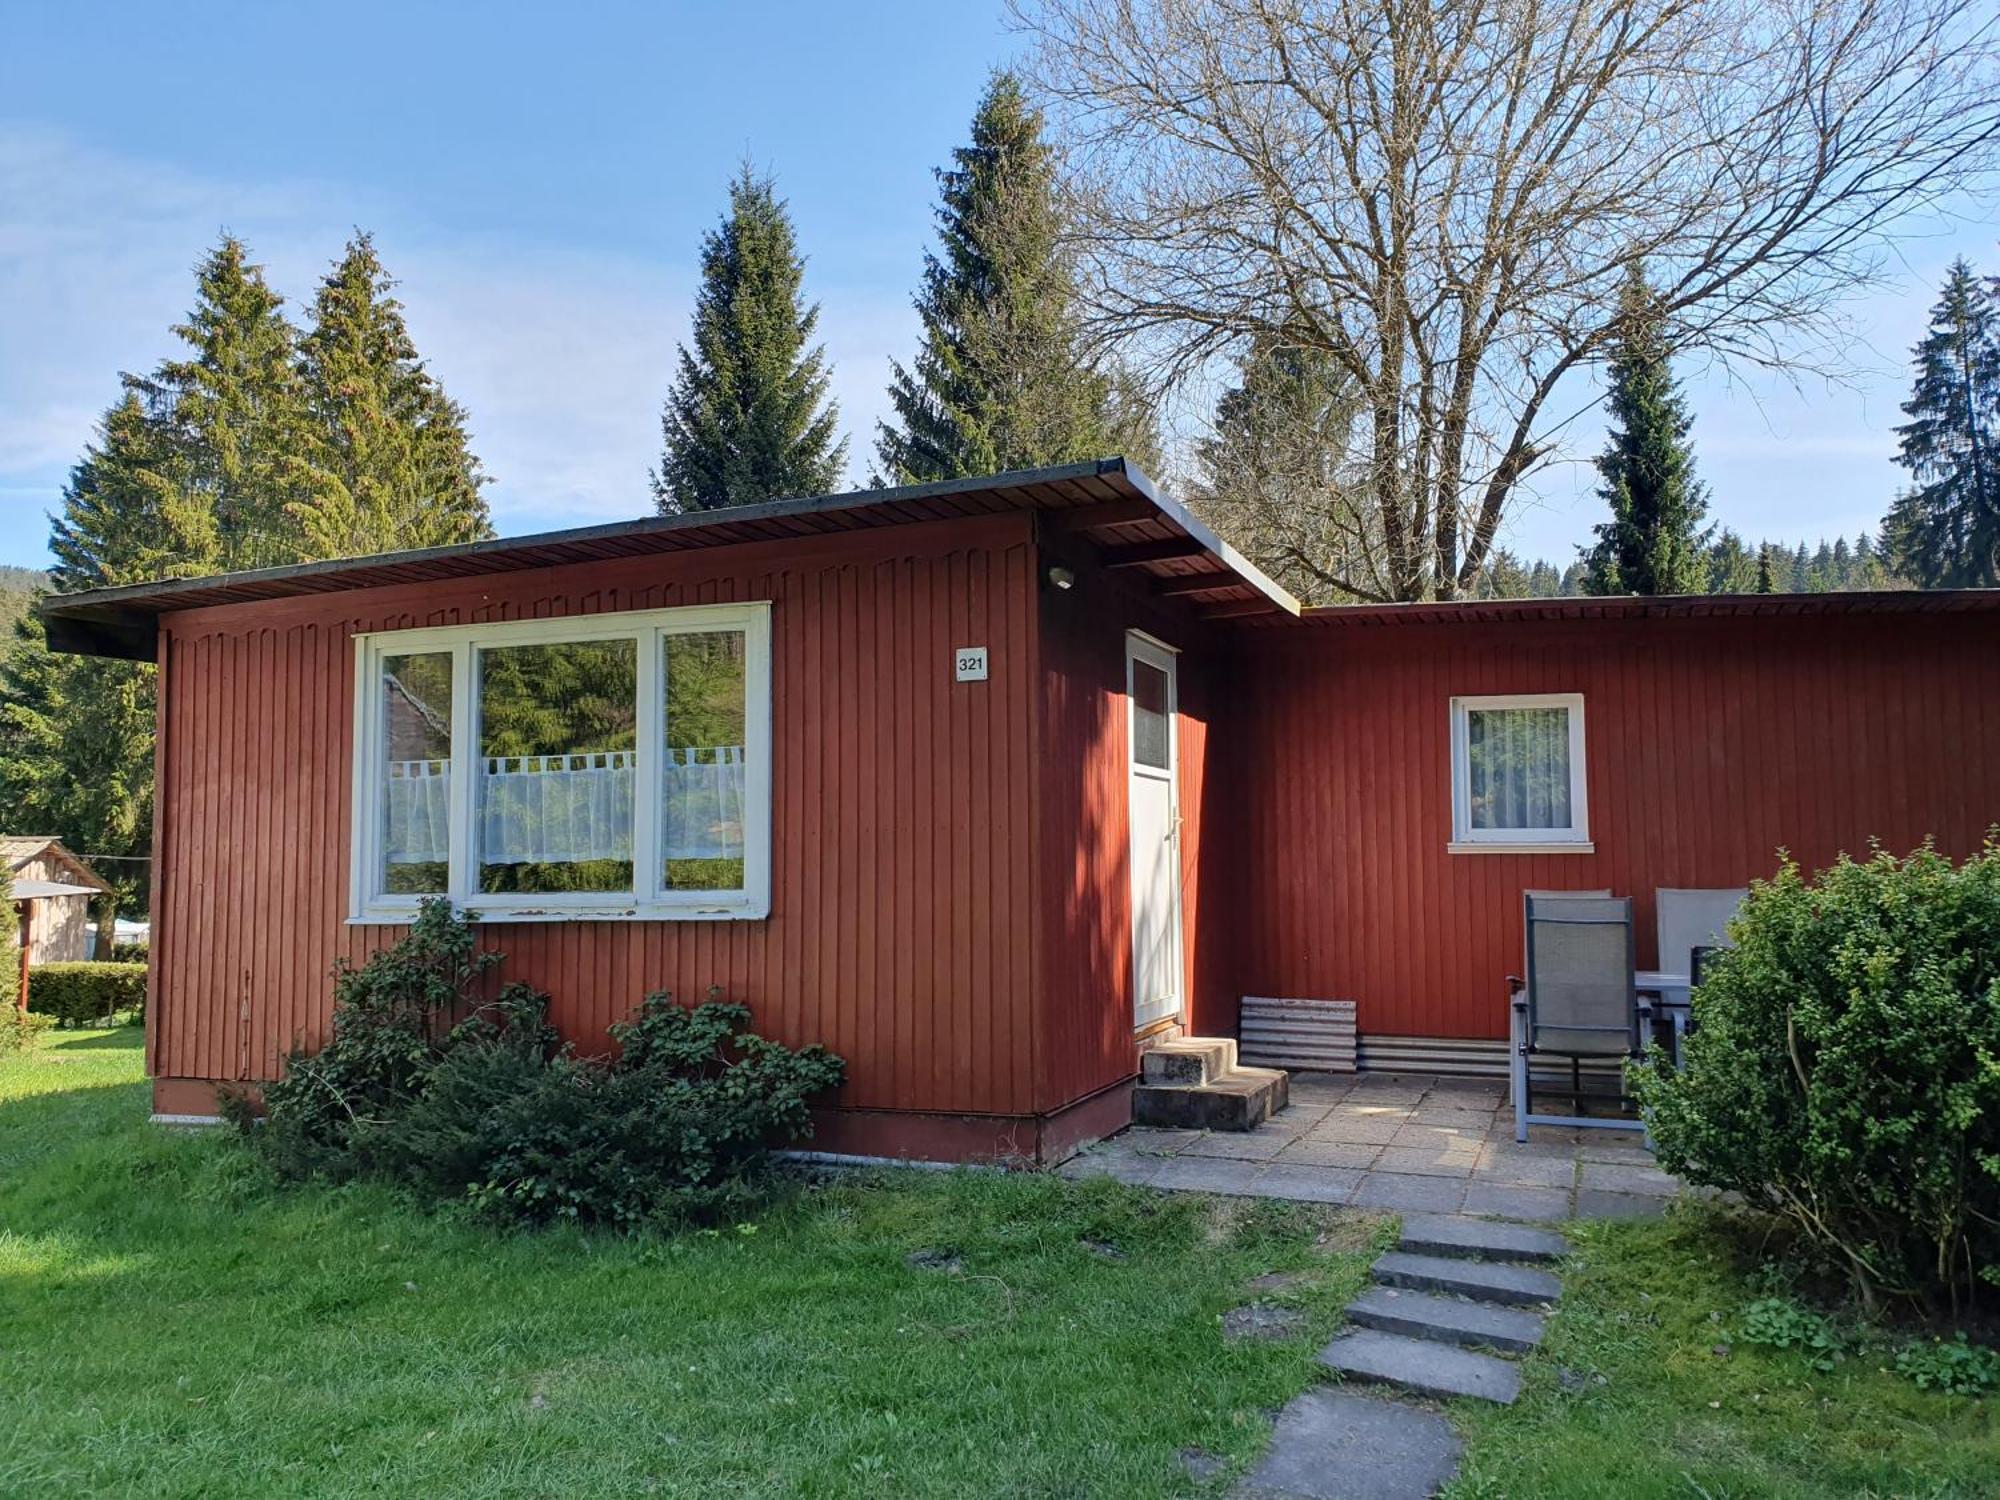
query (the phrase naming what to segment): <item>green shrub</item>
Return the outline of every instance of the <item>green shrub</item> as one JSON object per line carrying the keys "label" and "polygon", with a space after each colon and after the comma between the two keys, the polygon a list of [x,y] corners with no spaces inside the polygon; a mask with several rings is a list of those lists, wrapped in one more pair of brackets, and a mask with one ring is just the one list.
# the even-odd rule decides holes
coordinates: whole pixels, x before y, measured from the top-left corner
{"label": "green shrub", "polygon": [[143,941],[117,940],[112,945],[112,961],[119,962],[146,964],[149,960],[149,944]]}
{"label": "green shrub", "polygon": [[2000,1388],[2000,1351],[1969,1343],[1962,1332],[1949,1341],[1937,1339],[1905,1347],[1896,1357],[1895,1368],[1921,1389],[1940,1391],[1947,1394],[1980,1397]]}
{"label": "green shrub", "polygon": [[1766,1297],[1746,1306],[1736,1335],[1739,1341],[1748,1345],[1798,1351],[1806,1356],[1813,1368],[1822,1372],[1831,1371],[1842,1357],[1846,1342],[1828,1316],[1787,1297]]}
{"label": "green shrub", "polygon": [[143,964],[85,961],[44,964],[29,970],[29,1006],[32,1011],[52,1017],[58,1025],[77,1027],[104,1024],[118,1012],[144,1008],[148,968]]}
{"label": "green shrub", "polygon": [[0,1055],[28,1049],[35,1045],[43,1032],[54,1024],[52,1017],[35,1013],[21,1014],[10,1001],[0,1012]]}
{"label": "green shrub", "polygon": [[761,1196],[772,1148],[810,1134],[809,1103],[841,1082],[843,1065],[820,1047],[793,1051],[751,1033],[749,1009],[712,999],[689,1010],[660,992],[647,997],[636,1020],[612,1028],[621,1050],[606,1060],[546,1050],[539,998],[450,1051],[433,1072],[422,1095],[384,1128],[378,1150],[407,1177],[441,1194],[462,1194],[493,1216],[534,1223],[577,1221],[631,1227],[741,1216]]}
{"label": "green shrub", "polygon": [[773,1148],[810,1134],[810,1102],[842,1081],[843,1063],[820,1047],[790,1050],[749,1031],[749,1009],[717,1000],[685,1009],[664,992],[647,996],[636,1018],[611,1029],[619,1050],[610,1058],[578,1058],[547,1023],[547,998],[525,985],[508,986],[490,1003],[476,1003],[472,988],[499,955],[473,955],[472,924],[429,902],[402,943],[357,970],[340,971],[332,1041],[316,1056],[295,1056],[287,1079],[266,1091],[268,1122],[253,1138],[287,1175],[378,1175],[410,1184],[434,1196],[465,1199],[489,1216],[522,1223],[582,1222],[620,1227],[705,1221],[745,1212],[764,1189]]}
{"label": "green shrub", "polygon": [[[481,1010],[477,996],[486,973],[501,961],[500,954],[476,952],[476,929],[471,920],[454,915],[447,900],[425,901],[405,937],[354,968],[344,957],[336,963],[331,1039],[316,1053],[294,1050],[285,1077],[263,1089],[264,1127],[255,1133],[260,1146],[283,1175],[349,1177],[369,1169],[369,1133],[415,1097],[461,1023]],[[225,1099],[224,1112],[246,1126],[256,1117],[242,1098]]]}
{"label": "green shrub", "polygon": [[1809,880],[1789,861],[1771,881],[1756,884],[1731,929],[1737,947],[1723,956],[1692,1001],[1697,1024],[1682,1072],[1642,1072],[1637,1083],[1663,1166],[1698,1183],[1738,1192],[1750,1206],[1787,1220],[1873,1306],[1884,1296],[1955,1304],[2000,1275],[2000,850],[1990,840],[1984,852],[1957,867],[1927,846],[1902,859],[1880,851],[1864,862],[1842,861]]}

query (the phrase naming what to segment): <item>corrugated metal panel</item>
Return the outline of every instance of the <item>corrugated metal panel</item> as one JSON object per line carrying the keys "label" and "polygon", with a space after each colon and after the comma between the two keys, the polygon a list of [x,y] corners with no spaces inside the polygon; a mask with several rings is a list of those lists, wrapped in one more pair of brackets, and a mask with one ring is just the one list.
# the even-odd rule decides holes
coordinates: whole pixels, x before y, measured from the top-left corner
{"label": "corrugated metal panel", "polygon": [[[1234,992],[1357,999],[1362,1033],[1491,1038],[1505,1035],[1502,976],[1521,967],[1520,891],[1529,888],[1607,888],[1634,897],[1641,964],[1654,962],[1653,893],[1659,887],[1733,887],[1772,871],[1781,845],[1812,867],[1878,839],[1901,851],[1932,835],[1951,854],[1969,853],[2000,814],[2000,620],[1989,614],[1910,614],[1861,617],[1543,621],[1505,626],[1418,625],[1362,634],[1260,632],[1239,639],[1233,668],[1231,776],[1243,798],[1229,853],[1206,876],[1227,881],[1228,910],[1208,909],[1238,934]],[[1448,706],[1453,695],[1583,692],[1592,855],[1451,855]]]}
{"label": "corrugated metal panel", "polygon": [[[759,1029],[792,1043],[825,1042],[849,1060],[845,1105],[1020,1114],[1032,1109],[1029,792],[1034,558],[1028,517],[1005,515],[802,542],[753,544],[722,553],[657,556],[170,615],[163,648],[160,829],[150,1061],[156,1077],[271,1078],[292,1046],[323,1038],[335,957],[358,961],[395,929],[345,926],[353,632],[367,630],[766,598],[773,600],[774,912],[765,922],[495,924],[487,937],[509,956],[502,977],[532,981],[553,993],[558,1024],[587,1048],[653,988],[698,1000],[713,983],[755,1008]],[[955,683],[951,649],[989,645],[990,680]]]}

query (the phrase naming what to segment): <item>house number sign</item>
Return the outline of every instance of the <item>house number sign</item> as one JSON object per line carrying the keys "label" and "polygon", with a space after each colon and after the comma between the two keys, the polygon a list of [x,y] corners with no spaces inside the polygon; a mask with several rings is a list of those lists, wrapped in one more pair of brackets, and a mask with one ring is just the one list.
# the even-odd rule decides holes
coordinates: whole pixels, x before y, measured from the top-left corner
{"label": "house number sign", "polygon": [[962,682],[969,681],[985,681],[988,677],[988,652],[985,646],[957,647],[954,652],[955,680]]}

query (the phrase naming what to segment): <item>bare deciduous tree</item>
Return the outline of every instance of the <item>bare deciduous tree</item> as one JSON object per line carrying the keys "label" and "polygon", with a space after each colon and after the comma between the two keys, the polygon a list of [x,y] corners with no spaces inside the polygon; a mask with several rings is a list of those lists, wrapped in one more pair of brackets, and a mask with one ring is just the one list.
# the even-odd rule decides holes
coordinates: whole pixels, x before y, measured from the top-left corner
{"label": "bare deciduous tree", "polygon": [[1992,0],[1016,0],[1023,25],[1040,38],[1036,75],[1068,140],[1102,331],[1147,348],[1156,375],[1180,379],[1261,338],[1305,339],[1337,360],[1360,393],[1355,454],[1380,556],[1342,587],[1363,598],[1450,597],[1477,578],[1515,487],[1549,449],[1552,393],[1566,374],[1602,355],[1627,267],[1644,260],[1660,291],[1676,347],[1792,368],[1834,357],[1843,301],[1876,274],[1884,226],[1966,188],[1992,167],[2000,122]]}

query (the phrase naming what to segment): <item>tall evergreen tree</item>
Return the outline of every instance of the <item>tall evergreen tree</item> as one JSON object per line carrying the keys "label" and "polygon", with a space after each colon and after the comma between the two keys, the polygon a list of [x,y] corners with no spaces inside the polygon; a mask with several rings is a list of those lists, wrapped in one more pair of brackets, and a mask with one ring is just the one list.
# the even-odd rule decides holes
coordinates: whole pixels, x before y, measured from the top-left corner
{"label": "tall evergreen tree", "polygon": [[[53,834],[81,853],[114,856],[104,866],[126,910],[143,904],[152,801],[153,670],[138,663],[50,654],[39,619],[31,614],[19,621],[15,646],[0,666],[0,804],[17,827]],[[197,572],[212,566],[213,527],[197,527],[191,544],[186,526],[190,488],[175,468],[186,456],[162,422],[148,417],[137,394],[130,392],[105,418],[97,441],[71,473],[51,546],[57,557],[50,583],[58,591],[136,582],[170,571]]]}
{"label": "tall evergreen tree", "polygon": [[2000,584],[2000,391],[2000,324],[1992,297],[1961,258],[1953,264],[1931,316],[1929,333],[1913,350],[1916,375],[1911,398],[1901,408],[1912,420],[1899,428],[1899,464],[1910,472],[1915,486],[1896,499],[1884,523],[1885,540],[1900,570],[1922,585],[1932,587],[1982,587]]}
{"label": "tall evergreen tree", "polygon": [[1263,570],[1307,602],[1386,597],[1386,582],[1375,575],[1372,563],[1380,554],[1368,532],[1373,513],[1356,502],[1349,449],[1357,408],[1352,384],[1327,354],[1302,345],[1282,346],[1259,339],[1239,362],[1239,382],[1218,400],[1212,434],[1196,447],[1198,475],[1190,496],[1197,509]]}
{"label": "tall evergreen tree", "polygon": [[1622,291],[1618,330],[1610,364],[1612,430],[1606,451],[1596,461],[1604,483],[1599,492],[1611,509],[1611,520],[1595,527],[1598,540],[1587,556],[1589,593],[1679,594],[1703,592],[1709,573],[1702,551],[1708,537],[1698,529],[1707,507],[1702,487],[1694,480],[1692,452],[1688,442],[1691,419],[1672,374],[1664,317],[1641,269],[1634,266]]}
{"label": "tall evergreen tree", "polygon": [[[172,534],[160,542],[169,550],[133,578],[170,570],[191,573],[290,562],[298,556],[295,524],[287,512],[287,462],[304,437],[305,403],[296,362],[297,333],[283,313],[283,303],[237,238],[225,236],[198,267],[196,307],[173,331],[187,347],[183,357],[166,359],[149,375],[125,378],[128,391],[140,398],[175,451],[171,468],[160,460],[125,465],[131,483],[150,482],[160,489],[158,518]],[[108,554],[97,558],[98,565],[118,566]],[[56,547],[61,552],[63,523],[58,521]],[[102,539],[115,550],[122,543],[108,536]]]}
{"label": "tall evergreen tree", "polygon": [[939,170],[938,253],[927,253],[921,289],[914,301],[924,334],[912,368],[894,365],[890,391],[896,421],[878,424],[879,482],[924,482],[1124,454],[1144,462],[1158,455],[1152,410],[1125,371],[1088,359],[1081,334],[1073,261],[1063,248],[1064,223],[1054,150],[1044,138],[1043,121],[1012,72],[994,73],[972,119],[970,144],[953,151],[953,166]]}
{"label": "tall evergreen tree", "polygon": [[357,234],[317,288],[311,328],[300,342],[299,372],[310,417],[287,471],[299,494],[289,505],[303,558],[329,558],[474,540],[491,535],[479,461],[470,450],[464,410],[448,397],[420,358],[369,234]]}
{"label": "tall evergreen tree", "polygon": [[844,469],[846,440],[837,440],[838,408],[827,399],[829,375],[823,347],[811,344],[819,309],[802,303],[803,264],[789,215],[770,178],[756,178],[747,162],[729,188],[729,213],[705,238],[702,251],[703,284],[695,309],[693,351],[681,346],[677,378],[662,415],[663,457],[652,481],[659,509],[667,515],[827,492],[837,488]]}

